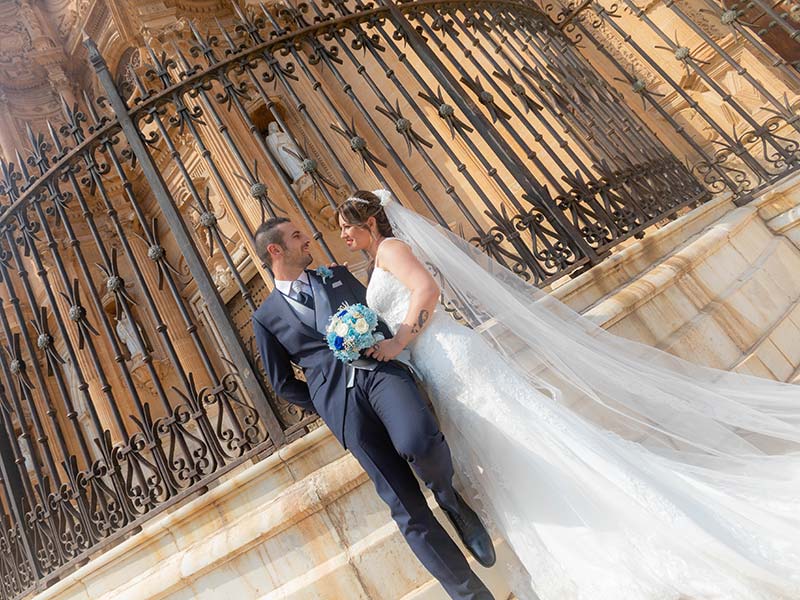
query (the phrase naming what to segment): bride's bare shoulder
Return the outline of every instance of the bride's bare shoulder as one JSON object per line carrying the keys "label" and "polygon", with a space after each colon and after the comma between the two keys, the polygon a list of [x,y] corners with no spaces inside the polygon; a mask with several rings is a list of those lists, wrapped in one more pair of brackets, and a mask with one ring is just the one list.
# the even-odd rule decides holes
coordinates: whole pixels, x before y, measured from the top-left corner
{"label": "bride's bare shoulder", "polygon": [[409,245],[405,242],[396,238],[386,238],[379,244],[376,254],[375,264],[379,267],[393,272],[399,266],[402,268],[408,265],[409,261],[417,261]]}

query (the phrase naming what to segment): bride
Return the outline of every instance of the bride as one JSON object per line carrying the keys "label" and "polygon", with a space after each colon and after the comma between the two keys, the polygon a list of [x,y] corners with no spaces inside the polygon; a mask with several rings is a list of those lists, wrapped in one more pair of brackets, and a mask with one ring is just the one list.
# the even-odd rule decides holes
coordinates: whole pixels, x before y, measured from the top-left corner
{"label": "bride", "polygon": [[[797,386],[696,366],[656,349],[609,334],[553,298],[525,282],[465,242],[391,199],[389,191],[358,192],[339,207],[341,235],[351,251],[365,250],[375,261],[366,299],[395,334],[368,351],[379,360],[392,360],[406,345],[429,392],[464,485],[511,548],[524,568],[505,568],[518,598],[549,600],[775,600],[800,598],[800,391]],[[471,327],[464,327],[438,308],[434,273],[444,298]]]}

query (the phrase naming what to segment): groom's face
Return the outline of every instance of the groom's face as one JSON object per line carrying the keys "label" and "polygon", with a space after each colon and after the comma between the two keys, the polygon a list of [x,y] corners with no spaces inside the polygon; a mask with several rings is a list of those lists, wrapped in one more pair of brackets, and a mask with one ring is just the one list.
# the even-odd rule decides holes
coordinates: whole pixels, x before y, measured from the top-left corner
{"label": "groom's face", "polygon": [[281,223],[279,226],[283,235],[283,247],[280,258],[285,267],[294,268],[300,268],[304,269],[312,263],[313,259],[311,252],[311,239],[307,234],[292,223]]}

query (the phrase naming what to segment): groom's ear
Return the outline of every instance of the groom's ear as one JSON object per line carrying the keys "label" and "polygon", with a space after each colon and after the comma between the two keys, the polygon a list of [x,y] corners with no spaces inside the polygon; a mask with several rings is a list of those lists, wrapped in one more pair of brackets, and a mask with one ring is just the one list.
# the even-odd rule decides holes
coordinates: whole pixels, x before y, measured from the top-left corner
{"label": "groom's ear", "polygon": [[271,243],[267,245],[266,250],[267,253],[273,262],[275,258],[283,254],[283,249],[281,245],[277,243]]}

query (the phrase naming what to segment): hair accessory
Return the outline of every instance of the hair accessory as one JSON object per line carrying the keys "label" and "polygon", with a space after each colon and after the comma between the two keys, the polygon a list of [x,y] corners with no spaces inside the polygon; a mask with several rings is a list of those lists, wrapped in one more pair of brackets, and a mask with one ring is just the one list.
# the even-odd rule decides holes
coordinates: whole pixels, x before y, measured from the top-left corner
{"label": "hair accessory", "polygon": [[379,189],[372,192],[372,193],[379,198],[381,206],[385,206],[394,199],[391,192],[385,189]]}

